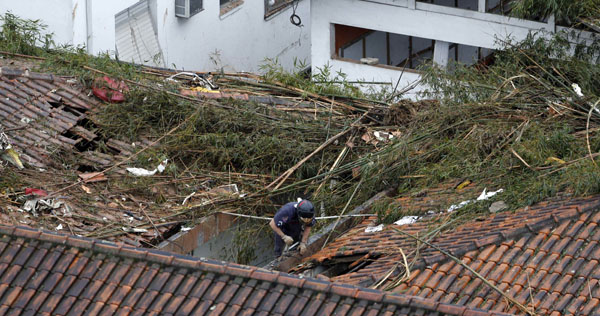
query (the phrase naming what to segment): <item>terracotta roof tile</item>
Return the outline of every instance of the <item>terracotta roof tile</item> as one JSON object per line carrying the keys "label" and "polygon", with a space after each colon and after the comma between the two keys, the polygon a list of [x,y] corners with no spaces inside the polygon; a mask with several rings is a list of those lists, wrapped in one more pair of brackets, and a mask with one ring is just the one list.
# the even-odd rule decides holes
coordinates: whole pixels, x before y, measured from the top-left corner
{"label": "terracotta roof tile", "polygon": [[[535,301],[536,311],[595,311],[599,302],[588,306],[589,294],[585,294],[584,288],[590,284],[596,285],[600,276],[597,268],[600,261],[600,232],[597,228],[600,221],[600,196],[584,198],[559,198],[512,213],[494,215],[475,223],[469,223],[434,238],[433,243],[454,254],[463,254],[458,257],[480,274],[525,305],[531,304],[531,300]],[[483,307],[487,310],[508,311],[500,296],[463,268],[457,265],[435,250],[426,247],[420,251],[426,260],[417,262],[409,279],[397,287],[397,291],[424,297],[434,297],[438,301],[473,307]],[[385,254],[381,252],[370,264],[354,272],[332,278],[335,280],[369,285],[386,273],[395,262],[401,261],[401,257],[396,254]],[[368,245],[360,239],[362,226],[330,244],[324,250],[351,245],[355,247]],[[371,234],[369,244],[365,249],[373,249],[371,243],[379,238],[386,238],[386,245],[390,248],[389,237],[395,235],[385,231],[380,234]],[[415,244],[399,238],[395,247],[401,247],[408,254]],[[413,225],[403,226],[403,230],[414,233],[424,230],[423,224],[418,222]],[[336,258],[320,256],[318,252],[313,258],[327,258],[332,261]],[[510,312],[520,313],[518,309],[511,308]],[[597,293],[590,293],[600,295],[600,285]],[[357,248],[352,253],[359,253]]]}
{"label": "terracotta roof tile", "polygon": [[594,310],[596,310],[598,306],[599,304],[600,306],[600,299],[596,298],[592,298],[584,305],[582,311],[581,309],[581,314],[584,315],[592,315]]}
{"label": "terracotta roof tile", "polygon": [[[28,309],[33,315],[46,313],[82,315],[95,313],[108,314],[152,314],[156,313],[189,315],[207,312],[232,314],[255,313],[330,314],[336,311],[367,314],[402,313],[413,315],[438,315],[443,308],[445,314],[480,312],[466,308],[443,304],[436,300],[426,300],[405,295],[396,295],[349,285],[343,285],[307,278],[300,278],[282,273],[215,261],[203,261],[189,257],[179,257],[151,250],[140,251],[126,246],[95,242],[79,238],[73,239],[51,233],[35,233],[30,230],[17,230],[22,237],[10,235],[16,230],[0,226],[0,230],[8,233],[1,235],[6,247],[0,255],[6,264],[0,267],[0,304],[15,309]],[[453,288],[457,275],[451,275],[448,282],[448,272],[464,270],[454,264],[436,264],[416,274],[415,280],[427,285],[424,289],[413,286],[425,295],[441,299],[453,296],[433,288]],[[492,275],[498,269],[493,262],[475,261],[472,266],[489,266]],[[473,283],[470,277],[464,284],[469,287]],[[474,288],[473,292],[484,294],[480,289]],[[505,245],[495,246],[505,252]],[[498,253],[497,260],[505,255]],[[441,271],[431,272],[439,267]],[[471,305],[482,305],[476,302]]]}

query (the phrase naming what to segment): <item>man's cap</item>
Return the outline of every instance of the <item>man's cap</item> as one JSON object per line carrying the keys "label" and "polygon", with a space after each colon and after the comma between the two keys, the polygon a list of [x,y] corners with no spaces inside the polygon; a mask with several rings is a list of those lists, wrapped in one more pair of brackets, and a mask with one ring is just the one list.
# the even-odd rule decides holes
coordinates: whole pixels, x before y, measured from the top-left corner
{"label": "man's cap", "polygon": [[310,218],[314,217],[314,207],[312,203],[308,200],[302,200],[296,205],[297,211],[299,216],[305,218]]}

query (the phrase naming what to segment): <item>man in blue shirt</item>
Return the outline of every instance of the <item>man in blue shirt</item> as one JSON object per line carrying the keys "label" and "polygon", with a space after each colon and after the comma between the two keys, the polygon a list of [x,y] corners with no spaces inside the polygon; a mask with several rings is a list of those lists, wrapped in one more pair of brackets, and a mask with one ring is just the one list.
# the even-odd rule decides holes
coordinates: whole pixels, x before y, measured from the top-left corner
{"label": "man in blue shirt", "polygon": [[273,230],[275,234],[275,257],[281,256],[284,245],[290,246],[295,242],[300,242],[299,251],[302,256],[306,251],[306,244],[311,228],[316,222],[314,215],[314,208],[312,203],[307,200],[302,200],[298,202],[291,202],[284,205],[278,210],[274,217],[270,222],[270,226]]}

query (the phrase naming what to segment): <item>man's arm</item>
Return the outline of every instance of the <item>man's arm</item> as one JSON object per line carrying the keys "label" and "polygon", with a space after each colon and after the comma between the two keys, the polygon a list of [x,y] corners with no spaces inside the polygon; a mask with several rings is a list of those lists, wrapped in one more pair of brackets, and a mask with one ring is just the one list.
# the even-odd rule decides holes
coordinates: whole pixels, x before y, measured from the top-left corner
{"label": "man's arm", "polygon": [[270,224],[269,224],[272,229],[276,234],[282,238],[285,236],[285,235],[282,230],[278,227],[276,226],[275,221],[274,219],[271,219]]}
{"label": "man's arm", "polygon": [[311,229],[311,227],[309,226],[305,226],[304,229],[302,236],[302,238],[301,242],[306,243],[308,239]]}
{"label": "man's arm", "polygon": [[305,226],[302,235],[301,242],[299,247],[299,251],[301,255],[304,255],[306,251],[307,247],[306,243],[308,239],[310,233],[311,227],[309,226]]}

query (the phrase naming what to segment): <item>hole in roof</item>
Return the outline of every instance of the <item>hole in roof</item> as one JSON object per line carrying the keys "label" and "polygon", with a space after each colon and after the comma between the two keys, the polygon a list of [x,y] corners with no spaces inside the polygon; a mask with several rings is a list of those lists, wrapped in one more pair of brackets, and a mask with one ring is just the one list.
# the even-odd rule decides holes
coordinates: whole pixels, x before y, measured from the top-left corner
{"label": "hole in roof", "polygon": [[336,258],[325,264],[320,265],[314,268],[308,273],[314,276],[319,274],[330,278],[351,273],[353,273],[365,268],[375,261],[375,260],[381,256],[371,256],[368,258],[364,258],[364,255],[359,255],[355,256],[342,257]]}

